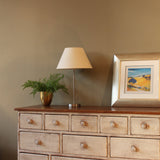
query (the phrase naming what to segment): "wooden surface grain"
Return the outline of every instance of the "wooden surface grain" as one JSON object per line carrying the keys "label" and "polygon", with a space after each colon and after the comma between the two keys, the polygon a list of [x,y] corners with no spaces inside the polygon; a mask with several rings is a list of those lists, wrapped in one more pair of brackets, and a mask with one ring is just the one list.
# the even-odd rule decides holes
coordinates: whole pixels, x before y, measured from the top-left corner
{"label": "wooden surface grain", "polygon": [[114,113],[131,114],[160,114],[160,107],[153,108],[151,107],[119,107],[101,106],[83,106],[76,108],[70,108],[66,105],[51,105],[50,107],[46,107],[42,105],[38,105],[34,106],[31,106],[15,108],[16,111],[20,111],[43,112],[67,112],[84,113]]}

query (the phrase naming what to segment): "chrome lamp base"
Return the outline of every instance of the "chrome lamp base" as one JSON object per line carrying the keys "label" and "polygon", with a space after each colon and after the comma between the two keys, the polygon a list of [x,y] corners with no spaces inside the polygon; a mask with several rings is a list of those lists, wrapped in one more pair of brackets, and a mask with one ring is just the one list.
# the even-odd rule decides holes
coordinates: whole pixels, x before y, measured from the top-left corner
{"label": "chrome lamp base", "polygon": [[68,106],[70,109],[73,108],[77,108],[81,106],[80,104],[68,104]]}

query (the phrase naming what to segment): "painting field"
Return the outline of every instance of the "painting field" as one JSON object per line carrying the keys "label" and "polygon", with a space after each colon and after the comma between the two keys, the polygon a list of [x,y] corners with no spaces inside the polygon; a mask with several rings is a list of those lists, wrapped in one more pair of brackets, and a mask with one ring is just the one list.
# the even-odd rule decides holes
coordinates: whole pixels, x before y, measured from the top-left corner
{"label": "painting field", "polygon": [[127,91],[132,91],[141,92],[143,91],[144,93],[144,91],[148,92],[152,89],[150,88],[151,86],[151,68],[128,68],[127,86]]}

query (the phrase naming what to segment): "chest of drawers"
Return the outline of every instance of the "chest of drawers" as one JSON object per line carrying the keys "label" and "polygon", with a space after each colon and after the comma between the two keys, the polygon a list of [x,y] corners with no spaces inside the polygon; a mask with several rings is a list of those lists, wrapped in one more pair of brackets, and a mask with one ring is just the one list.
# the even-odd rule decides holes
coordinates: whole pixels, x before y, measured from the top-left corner
{"label": "chest of drawers", "polygon": [[96,107],[81,107],[77,109],[70,109],[66,106],[52,106],[49,108],[45,108],[42,106],[33,106],[29,107],[18,108],[14,109],[18,112],[18,160],[96,160],[94,159],[111,160],[160,160],[160,109],[146,108],[148,109],[140,108],[122,108]]}

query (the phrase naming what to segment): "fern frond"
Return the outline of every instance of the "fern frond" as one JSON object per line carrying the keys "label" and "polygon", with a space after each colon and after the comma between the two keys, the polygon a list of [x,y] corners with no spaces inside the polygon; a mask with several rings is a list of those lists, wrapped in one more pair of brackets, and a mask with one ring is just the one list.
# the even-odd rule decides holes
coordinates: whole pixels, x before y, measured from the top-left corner
{"label": "fern frond", "polygon": [[64,92],[68,94],[68,90],[65,86],[65,85],[59,83],[60,80],[64,78],[64,75],[62,74],[50,74],[49,78],[48,79],[46,78],[41,79],[43,80],[35,81],[29,80],[27,81],[22,85],[23,89],[30,88],[32,88],[32,92],[29,94],[33,94],[34,97],[37,92],[45,91],[54,93],[55,92],[61,89]]}

